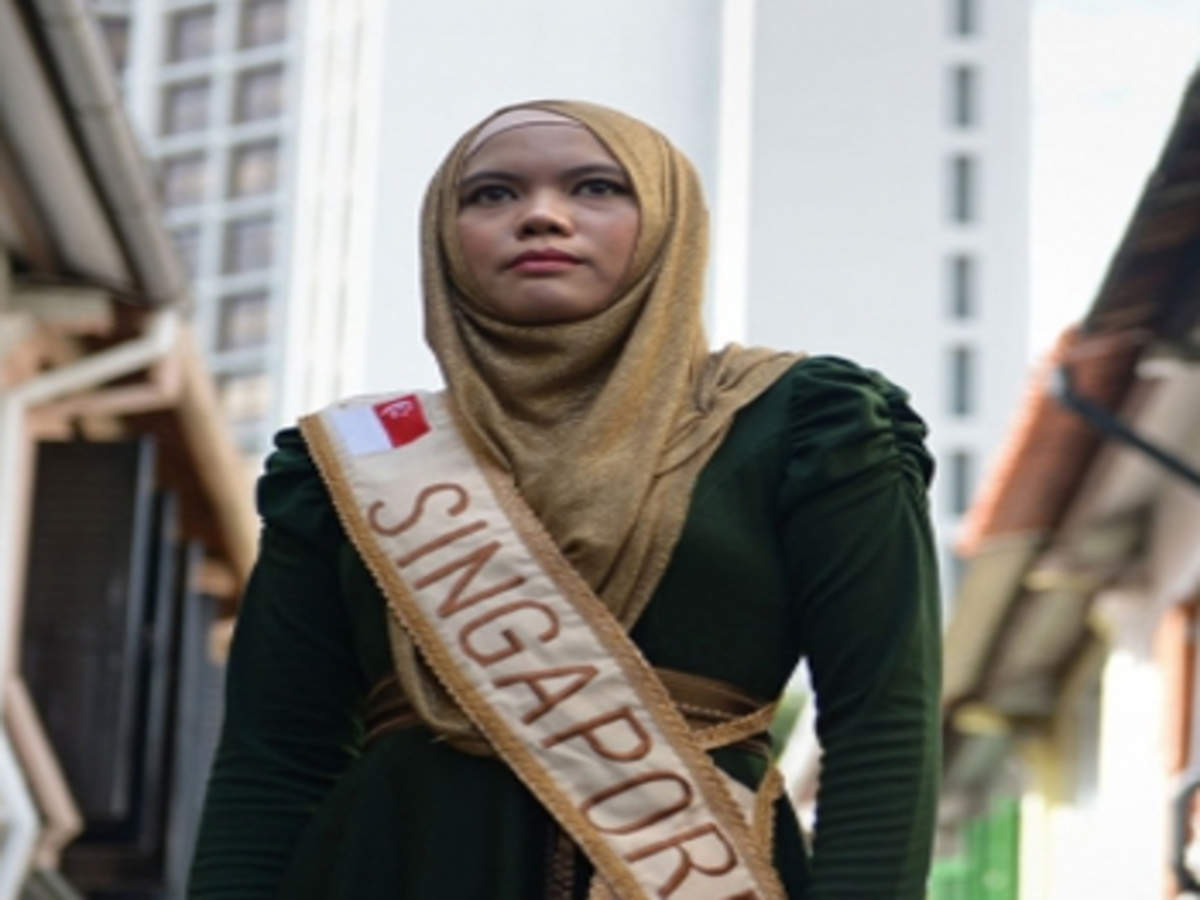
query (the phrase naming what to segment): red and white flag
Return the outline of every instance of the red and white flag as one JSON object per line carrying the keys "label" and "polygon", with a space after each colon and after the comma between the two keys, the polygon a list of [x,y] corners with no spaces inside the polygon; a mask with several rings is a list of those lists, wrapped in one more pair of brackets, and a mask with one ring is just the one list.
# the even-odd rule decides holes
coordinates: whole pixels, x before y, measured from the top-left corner
{"label": "red and white flag", "polygon": [[331,411],[332,422],[348,451],[355,456],[384,451],[411,443],[429,432],[430,427],[417,394],[406,394],[370,405],[353,405]]}

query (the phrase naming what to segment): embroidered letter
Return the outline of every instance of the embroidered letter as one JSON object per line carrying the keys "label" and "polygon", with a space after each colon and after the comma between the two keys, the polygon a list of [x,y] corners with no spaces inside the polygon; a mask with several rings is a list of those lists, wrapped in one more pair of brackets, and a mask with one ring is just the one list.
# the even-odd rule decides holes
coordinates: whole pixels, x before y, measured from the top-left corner
{"label": "embroidered letter", "polygon": [[[574,665],[529,672],[513,674],[493,681],[495,687],[505,687],[518,683],[523,683],[530,688],[540,701],[539,705],[522,716],[522,723],[530,724],[552,709],[560,702],[584,687],[598,674],[598,669],[592,665]],[[544,680],[561,678],[575,675],[573,681],[566,687],[552,693],[543,688],[540,682]]]}
{"label": "embroidered letter", "polygon": [[458,636],[459,643],[464,652],[484,666],[488,666],[519,653],[525,648],[511,629],[503,629],[500,634],[508,644],[507,648],[490,653],[480,653],[472,647],[468,639],[469,635],[482,626],[502,616],[507,615],[520,609],[534,609],[544,613],[551,623],[548,627],[538,638],[543,643],[552,639],[559,633],[559,621],[552,609],[539,602],[531,600],[519,600],[496,608],[473,620],[462,628]]}
{"label": "embroidered letter", "polygon": [[386,536],[395,536],[407,530],[415,524],[424,513],[425,502],[434,494],[443,491],[452,491],[458,495],[458,500],[447,509],[447,514],[453,516],[461,515],[470,501],[466,490],[456,483],[443,482],[427,486],[417,496],[412,513],[400,523],[392,526],[382,525],[378,519],[378,513],[385,505],[383,501],[374,501],[367,510],[367,520],[374,531]]}
{"label": "embroidered letter", "polygon": [[[604,758],[621,762],[635,761],[645,757],[652,747],[652,741],[646,730],[637,720],[629,706],[623,706],[615,711],[597,716],[543,739],[542,746],[548,748],[574,737],[583,736],[593,751]],[[629,749],[618,749],[600,740],[597,731],[610,726],[617,722],[624,722],[636,739],[636,743]]]}
{"label": "embroidered letter", "polygon": [[[660,821],[686,808],[691,802],[693,795],[693,788],[685,779],[670,771],[660,770],[636,776],[597,793],[582,804],[580,810],[592,825],[599,830],[615,834],[629,834]],[[651,783],[665,780],[673,782],[680,787],[680,797],[669,805],[656,811],[648,812],[632,822],[622,825],[603,825],[595,821],[591,813],[592,809],[628,791]],[[610,815],[618,811],[614,808],[610,808]],[[645,803],[647,799],[643,796],[638,799]]]}
{"label": "embroidered letter", "polygon": [[[631,863],[639,861],[669,849],[676,849],[681,855],[680,863],[671,876],[658,890],[659,897],[669,897],[687,877],[688,872],[693,870],[712,876],[724,875],[733,869],[738,862],[733,848],[713,823],[694,828],[668,839],[660,841],[626,855],[625,859]],[[689,851],[682,845],[710,834],[723,846],[725,859],[722,863],[708,866],[696,862]]]}
{"label": "embroidered letter", "polygon": [[[417,580],[413,585],[417,590],[421,590],[459,569],[466,569],[454,582],[446,598],[436,609],[442,619],[483,600],[517,587],[524,583],[525,577],[515,575],[497,584],[471,595],[460,601],[459,597],[487,562],[500,548],[499,541],[493,541],[441,567]],[[406,564],[401,560],[397,560],[398,564]]]}

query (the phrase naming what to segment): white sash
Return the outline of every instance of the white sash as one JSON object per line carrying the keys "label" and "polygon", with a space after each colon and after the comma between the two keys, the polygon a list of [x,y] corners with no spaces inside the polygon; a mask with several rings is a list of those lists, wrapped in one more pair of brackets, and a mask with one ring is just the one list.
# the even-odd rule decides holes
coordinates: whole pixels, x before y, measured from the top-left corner
{"label": "white sash", "polygon": [[468,448],[443,394],[423,393],[345,401],[301,420],[301,428],[347,532],[404,627],[444,686],[499,754],[591,859],[610,891],[621,900],[666,897],[681,900],[782,900],[784,891],[760,841],[756,842],[715,765],[696,741],[663,686],[615,618],[564,559],[505,474]]}

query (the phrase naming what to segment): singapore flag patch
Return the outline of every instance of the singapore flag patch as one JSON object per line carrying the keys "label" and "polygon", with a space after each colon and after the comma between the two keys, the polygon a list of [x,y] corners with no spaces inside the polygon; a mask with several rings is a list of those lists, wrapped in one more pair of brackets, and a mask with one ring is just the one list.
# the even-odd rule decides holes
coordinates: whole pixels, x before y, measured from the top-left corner
{"label": "singapore flag patch", "polygon": [[406,394],[372,404],[362,403],[333,409],[328,412],[333,425],[351,455],[357,456],[385,451],[411,443],[431,431],[419,398],[416,394]]}

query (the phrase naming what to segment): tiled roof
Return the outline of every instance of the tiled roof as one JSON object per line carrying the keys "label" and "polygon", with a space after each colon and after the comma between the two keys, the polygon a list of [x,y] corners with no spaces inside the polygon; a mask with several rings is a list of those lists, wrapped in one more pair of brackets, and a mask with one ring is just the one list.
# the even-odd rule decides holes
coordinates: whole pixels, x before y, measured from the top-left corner
{"label": "tiled roof", "polygon": [[1050,531],[1060,521],[1103,439],[1101,434],[1058,402],[1050,386],[1060,366],[1068,368],[1076,392],[1109,411],[1117,409],[1136,377],[1135,366],[1144,347],[1152,340],[1197,345],[1200,316],[1200,69],[1190,79],[1175,125],[1083,325],[1065,332],[1047,358],[1037,367],[1006,441],[969,512],[958,544],[959,553],[970,558],[988,538],[1017,533]]}

